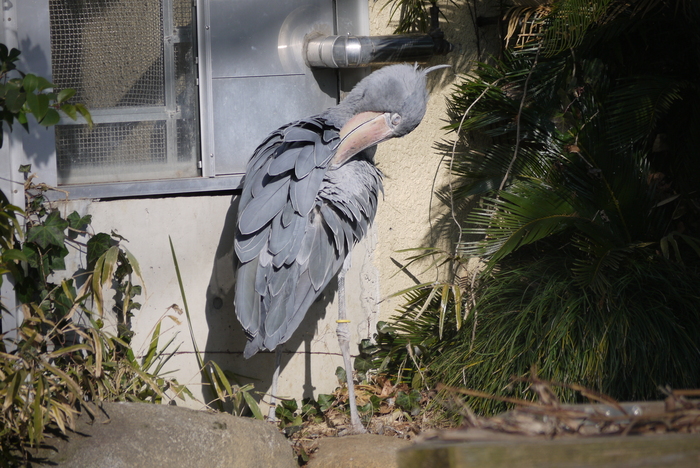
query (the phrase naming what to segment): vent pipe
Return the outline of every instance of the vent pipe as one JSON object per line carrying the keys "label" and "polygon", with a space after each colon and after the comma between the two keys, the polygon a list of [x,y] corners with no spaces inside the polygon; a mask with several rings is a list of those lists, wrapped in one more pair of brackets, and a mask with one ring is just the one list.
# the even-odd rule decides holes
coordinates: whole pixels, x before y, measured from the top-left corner
{"label": "vent pipe", "polygon": [[308,38],[305,43],[304,50],[304,57],[308,67],[321,68],[353,68],[394,63],[413,62],[424,62],[436,55],[445,55],[453,49],[453,45],[444,39],[444,33],[440,30],[438,22],[439,11],[437,7],[431,7],[431,31],[428,35],[412,34],[381,36],[319,36]]}

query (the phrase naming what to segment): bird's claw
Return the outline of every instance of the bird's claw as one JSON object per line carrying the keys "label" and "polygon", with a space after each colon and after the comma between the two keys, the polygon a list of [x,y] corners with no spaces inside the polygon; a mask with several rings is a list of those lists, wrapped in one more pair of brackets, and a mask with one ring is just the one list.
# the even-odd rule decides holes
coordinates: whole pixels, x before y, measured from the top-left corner
{"label": "bird's claw", "polygon": [[364,434],[368,433],[367,429],[360,423],[359,422],[357,426],[352,423],[338,433],[339,437]]}

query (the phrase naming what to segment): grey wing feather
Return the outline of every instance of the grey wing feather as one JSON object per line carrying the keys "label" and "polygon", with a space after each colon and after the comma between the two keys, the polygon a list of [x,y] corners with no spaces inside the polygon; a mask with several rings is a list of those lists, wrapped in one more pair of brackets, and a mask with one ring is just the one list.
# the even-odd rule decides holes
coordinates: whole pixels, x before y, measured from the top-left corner
{"label": "grey wing feather", "polygon": [[314,170],[304,178],[297,180],[290,187],[290,200],[296,212],[303,215],[309,213],[315,202],[318,189],[323,179],[325,171]]}
{"label": "grey wing feather", "polygon": [[[308,176],[313,169],[317,166],[315,152],[315,145],[307,145],[299,153],[295,166],[295,175],[298,180]],[[326,151],[322,151],[320,153],[322,154]]]}
{"label": "grey wing feather", "polygon": [[266,225],[279,213],[283,210],[288,194],[290,181],[289,178],[276,178],[267,184],[267,190],[263,191],[259,196],[255,197],[242,209],[239,219],[238,230],[243,234],[252,234],[257,232]]}
{"label": "grey wing feather", "polygon": [[[284,136],[284,140],[288,142],[309,142],[312,144],[317,145],[321,143],[321,139],[318,132],[324,130],[324,124],[319,121],[312,118],[307,120],[300,121],[294,124],[289,125],[283,129]],[[301,121],[302,125],[298,125]]]}
{"label": "grey wing feather", "polygon": [[291,203],[287,203],[282,213],[282,217],[281,220],[282,224],[284,227],[288,227],[290,225],[293,220],[295,215],[295,211],[293,206]]}
{"label": "grey wing feather", "polygon": [[305,222],[297,221],[295,224],[291,242],[274,257],[273,261],[273,265],[279,268],[283,265],[291,265],[299,251],[304,238],[305,226],[306,228]]}
{"label": "grey wing feather", "polygon": [[269,293],[273,296],[278,296],[282,290],[282,289],[289,281],[291,275],[273,274],[270,279],[268,283],[269,288],[268,289]]}
{"label": "grey wing feather", "polygon": [[[336,254],[340,254],[344,250],[348,250],[351,245],[345,243],[345,231],[344,231],[340,220],[334,211],[328,205],[321,205],[320,212],[327,225],[333,233],[333,238]],[[348,248],[345,248],[347,244]]]}
{"label": "grey wing feather", "polygon": [[267,241],[269,235],[268,230],[262,230],[253,235],[244,236],[242,235],[235,239],[235,248],[239,262],[246,263],[257,257],[260,252],[260,250]]}
{"label": "grey wing feather", "polygon": [[314,231],[308,234],[313,235],[313,239],[311,243],[313,254],[309,257],[309,261],[306,266],[310,274],[311,282],[315,290],[320,290],[324,284],[331,266],[334,255],[332,244],[328,242],[328,236],[325,231],[323,224],[319,222],[319,224]]}
{"label": "grey wing feather", "polygon": [[272,255],[277,255],[289,244],[293,242],[293,237],[287,233],[285,233],[285,229],[289,226],[285,226],[282,220],[284,213],[280,213],[274,220],[271,225],[271,229],[268,248]]}
{"label": "grey wing feather", "polygon": [[274,176],[287,172],[295,166],[296,160],[303,148],[301,145],[296,147],[289,147],[288,149],[280,148],[278,151],[279,155],[271,161],[268,171],[267,171],[269,175]]}
{"label": "grey wing feather", "polygon": [[315,238],[314,233],[317,231],[311,222],[311,226],[306,227],[301,243],[300,248],[295,257],[295,261],[303,265],[307,265],[313,248],[313,242]]}
{"label": "grey wing feather", "polygon": [[[239,321],[245,330],[252,336],[256,336],[260,329],[260,304],[259,297],[254,288],[238,288],[237,286],[235,297],[236,310]],[[236,285],[241,284],[249,284],[254,283],[257,266],[257,259],[254,259],[247,263],[239,265],[236,281]]]}

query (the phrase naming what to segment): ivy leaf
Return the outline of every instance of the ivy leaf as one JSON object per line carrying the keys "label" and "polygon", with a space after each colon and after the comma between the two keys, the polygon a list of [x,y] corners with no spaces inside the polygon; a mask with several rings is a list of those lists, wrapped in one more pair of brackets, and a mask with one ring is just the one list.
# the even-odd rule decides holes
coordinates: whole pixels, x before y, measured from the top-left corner
{"label": "ivy leaf", "polygon": [[411,390],[409,394],[402,391],[399,391],[396,396],[395,403],[403,410],[409,413],[413,416],[417,415],[420,411],[420,400],[421,396],[419,392],[415,390]]}
{"label": "ivy leaf", "polygon": [[279,419],[281,424],[289,424],[293,421],[294,417],[293,413],[281,406],[277,406],[275,410],[275,416]]}
{"label": "ivy leaf", "polygon": [[70,228],[75,230],[82,231],[91,223],[91,215],[87,215],[82,218],[75,210],[66,218],[69,224]]}
{"label": "ivy leaf", "polygon": [[377,327],[377,332],[381,334],[394,334],[396,333],[396,329],[389,323],[385,321],[378,321],[377,324],[376,329]]}
{"label": "ivy leaf", "polygon": [[50,245],[63,246],[65,238],[65,230],[68,226],[68,222],[61,218],[59,211],[53,211],[48,216],[44,222],[40,225],[34,226],[28,231],[27,242],[34,242],[44,249]]}
{"label": "ivy leaf", "polygon": [[359,372],[361,373],[365,373],[371,369],[372,369],[372,363],[371,359],[367,359],[363,357],[359,356],[358,355],[355,359],[354,365],[354,369]]}
{"label": "ivy leaf", "polygon": [[111,237],[105,233],[98,233],[87,241],[87,254],[88,270],[93,270],[95,263],[99,257],[101,257],[112,245]]}
{"label": "ivy leaf", "polygon": [[27,242],[26,241],[22,248],[22,253],[24,256],[26,261],[31,268],[38,268],[39,264],[39,256],[38,251],[36,246]]}
{"label": "ivy leaf", "polygon": [[317,401],[321,409],[321,411],[325,412],[326,411],[334,405],[335,399],[334,395],[328,394],[319,394],[318,397]]}
{"label": "ivy leaf", "polygon": [[279,404],[280,406],[286,410],[291,413],[295,413],[298,409],[298,405],[296,401],[297,400],[289,399],[287,400],[281,400]]}
{"label": "ivy leaf", "polygon": [[66,270],[65,259],[69,252],[65,245],[62,245],[57,248],[51,248],[49,258],[50,262],[49,267],[54,271]]}
{"label": "ivy leaf", "polygon": [[347,377],[345,369],[341,366],[338,366],[335,372],[335,374],[337,378],[341,384],[347,382]]}

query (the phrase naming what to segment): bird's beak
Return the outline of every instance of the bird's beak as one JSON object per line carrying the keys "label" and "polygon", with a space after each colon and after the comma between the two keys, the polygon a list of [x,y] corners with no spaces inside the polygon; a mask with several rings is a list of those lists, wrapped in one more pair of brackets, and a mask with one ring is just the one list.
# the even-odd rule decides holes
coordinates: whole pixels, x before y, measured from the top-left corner
{"label": "bird's beak", "polygon": [[390,117],[390,113],[368,112],[364,112],[358,114],[353,117],[344,125],[340,131],[340,135],[341,141],[337,148],[332,163],[334,165],[342,165],[355,155],[361,151],[388,139],[393,136],[393,130],[388,124]]}

